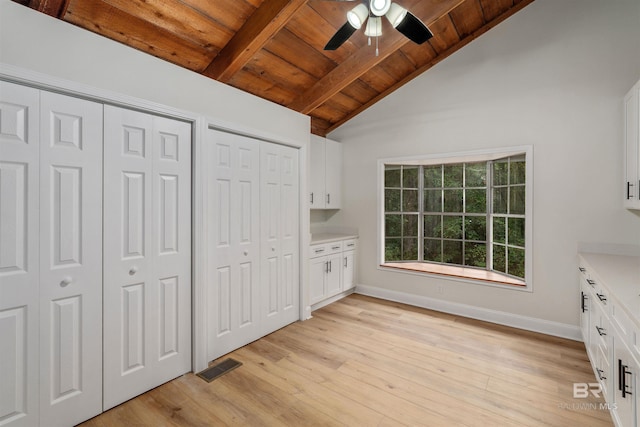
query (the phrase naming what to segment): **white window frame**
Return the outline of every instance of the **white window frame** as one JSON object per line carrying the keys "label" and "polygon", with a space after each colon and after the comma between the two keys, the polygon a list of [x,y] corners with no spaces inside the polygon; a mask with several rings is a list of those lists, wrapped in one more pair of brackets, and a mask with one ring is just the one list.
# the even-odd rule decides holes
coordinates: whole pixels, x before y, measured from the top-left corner
{"label": "white window frame", "polygon": [[[377,164],[377,264],[379,270],[404,274],[434,277],[442,279],[529,292],[533,292],[533,146],[528,145],[471,151],[378,159]],[[415,165],[427,165],[478,162],[495,160],[518,155],[524,155],[526,164],[525,201],[525,271],[524,286],[516,286],[498,281],[484,280],[479,280],[472,277],[448,275],[386,266],[384,264],[385,242],[384,196],[385,176],[385,165],[390,164]]]}

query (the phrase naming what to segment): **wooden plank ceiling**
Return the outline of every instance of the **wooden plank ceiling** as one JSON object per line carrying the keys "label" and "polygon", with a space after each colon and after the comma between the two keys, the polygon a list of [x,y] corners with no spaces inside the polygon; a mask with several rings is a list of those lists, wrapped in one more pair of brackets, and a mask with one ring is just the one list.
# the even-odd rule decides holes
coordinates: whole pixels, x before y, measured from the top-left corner
{"label": "wooden plank ceiling", "polygon": [[384,19],[378,57],[361,29],[336,51],[323,51],[324,45],[346,21],[346,12],[358,3],[347,1],[312,0],[13,0],[19,3],[240,89],[310,116],[313,133],[323,136],[347,121],[532,2],[534,0],[395,0],[428,25],[435,36],[423,45],[417,45],[404,37]]}

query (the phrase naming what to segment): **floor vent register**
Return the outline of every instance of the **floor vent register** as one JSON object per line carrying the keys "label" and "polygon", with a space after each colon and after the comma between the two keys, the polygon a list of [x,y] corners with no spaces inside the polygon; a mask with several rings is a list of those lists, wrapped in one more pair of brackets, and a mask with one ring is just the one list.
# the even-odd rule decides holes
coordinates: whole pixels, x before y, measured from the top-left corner
{"label": "floor vent register", "polygon": [[217,364],[213,365],[202,371],[196,375],[208,382],[212,382],[212,381],[229,372],[241,366],[242,363],[231,358],[227,358],[227,359]]}

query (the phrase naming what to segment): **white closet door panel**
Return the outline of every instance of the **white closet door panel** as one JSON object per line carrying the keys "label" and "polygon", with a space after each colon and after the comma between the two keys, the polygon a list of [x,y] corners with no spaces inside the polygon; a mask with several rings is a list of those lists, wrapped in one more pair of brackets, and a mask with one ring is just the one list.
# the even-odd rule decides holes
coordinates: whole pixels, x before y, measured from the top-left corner
{"label": "white closet door panel", "polygon": [[0,426],[29,426],[37,424],[39,415],[38,375],[39,339],[39,308],[38,303],[39,261],[38,242],[39,228],[38,205],[39,201],[38,182],[39,152],[39,91],[5,82],[0,82],[0,344]]}
{"label": "white closet door panel", "polygon": [[191,126],[187,123],[158,117],[115,107],[105,106],[105,213],[104,217],[105,243],[105,279],[104,290],[105,318],[104,406],[105,410],[190,370],[191,350],[191,209]]}
{"label": "white closet door panel", "polygon": [[152,147],[153,119],[150,115],[105,105],[104,194],[104,382],[103,410],[106,410],[144,391],[150,380],[147,373],[150,366],[148,351],[151,347],[153,334],[146,322],[152,302],[150,294],[154,285],[151,275],[153,267],[150,254],[152,245]]}
{"label": "white closet door panel", "polygon": [[154,290],[155,312],[148,321],[156,327],[157,331],[154,335],[154,342],[150,350],[153,354],[156,385],[172,379],[190,370],[191,366],[191,157],[191,124],[162,117],[154,117],[153,130],[153,196],[152,239],[154,266],[153,279],[155,283]]}
{"label": "white closet door panel", "polygon": [[209,253],[209,274],[208,305],[210,309],[208,316],[208,358],[214,359],[256,339],[259,328],[260,263],[259,228],[260,203],[259,192],[260,143],[253,139],[210,129],[207,150],[208,162],[211,166],[208,182],[208,212],[212,213],[210,220],[208,241],[212,244]]}
{"label": "white closet door panel", "polygon": [[288,147],[263,142],[261,149],[261,243],[263,290],[262,305],[264,332],[268,333],[298,319],[299,295],[299,195],[298,150]]}
{"label": "white closet door panel", "polygon": [[92,102],[42,91],[41,96],[40,193],[40,344],[42,349],[40,359],[40,420],[47,425],[68,425],[77,423],[101,412],[102,402],[102,143],[102,105]]}
{"label": "white closet door panel", "polygon": [[299,290],[300,286],[299,275],[299,187],[298,150],[290,147],[281,147],[281,163],[282,167],[281,174],[281,220],[282,224],[281,243],[282,271],[282,291],[281,302],[282,322],[289,323],[299,319]]}

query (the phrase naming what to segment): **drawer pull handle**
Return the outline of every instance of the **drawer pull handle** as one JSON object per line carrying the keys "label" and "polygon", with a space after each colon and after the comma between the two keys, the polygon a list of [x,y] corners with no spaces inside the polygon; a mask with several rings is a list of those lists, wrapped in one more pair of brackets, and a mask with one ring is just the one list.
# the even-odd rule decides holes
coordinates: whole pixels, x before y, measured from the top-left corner
{"label": "drawer pull handle", "polygon": [[315,252],[316,254],[324,252],[324,249],[315,249]]}
{"label": "drawer pull handle", "polygon": [[356,245],[354,243],[351,243],[347,244],[347,247],[353,247]]}
{"label": "drawer pull handle", "polygon": [[584,292],[581,292],[581,308],[583,313],[588,311],[586,304],[588,297]]}
{"label": "drawer pull handle", "polygon": [[606,336],[607,334],[605,328],[599,327],[600,326],[595,326],[599,335],[602,336]]}
{"label": "drawer pull handle", "polygon": [[310,204],[314,205],[312,204],[314,204],[314,194],[315,193],[311,192],[311,197]]}
{"label": "drawer pull handle", "polygon": [[618,388],[621,392],[623,398],[626,398],[626,395],[632,395],[632,392],[628,391],[628,385],[626,381],[626,376],[632,374],[632,372],[628,370],[628,365],[624,365],[621,359],[618,359],[618,375],[619,373],[618,380],[619,378],[618,384]]}
{"label": "drawer pull handle", "polygon": [[340,246],[334,246],[333,245],[332,250],[336,250],[340,249]]}
{"label": "drawer pull handle", "polygon": [[597,293],[596,294],[600,301],[604,302],[605,304],[607,300],[607,299],[606,295]]}
{"label": "drawer pull handle", "polygon": [[595,281],[591,279],[588,279],[586,280],[589,285],[594,286],[595,286]]}
{"label": "drawer pull handle", "polygon": [[597,367],[597,371],[599,379],[600,380],[602,381],[607,379],[607,377],[603,375],[604,373],[604,371],[598,368]]}
{"label": "drawer pull handle", "polygon": [[581,272],[585,272],[587,270],[585,268],[581,267],[579,267],[579,271]]}

